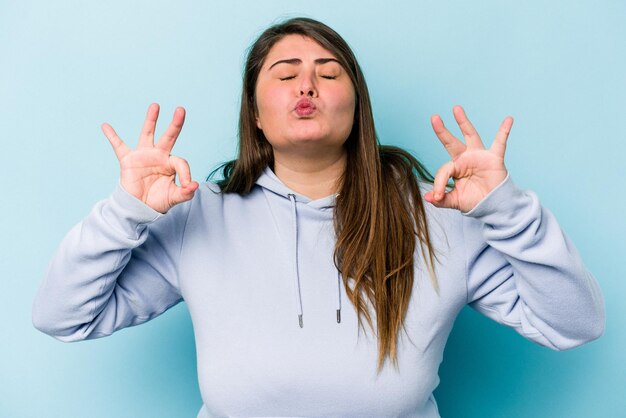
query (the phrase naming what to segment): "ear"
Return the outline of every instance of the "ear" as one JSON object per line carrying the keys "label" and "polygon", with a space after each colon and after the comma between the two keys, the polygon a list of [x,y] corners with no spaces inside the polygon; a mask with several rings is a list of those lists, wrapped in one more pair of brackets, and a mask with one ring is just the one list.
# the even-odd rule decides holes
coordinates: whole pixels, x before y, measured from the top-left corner
{"label": "ear", "polygon": [[255,117],[256,125],[258,129],[263,130],[260,120],[258,116],[258,113]]}

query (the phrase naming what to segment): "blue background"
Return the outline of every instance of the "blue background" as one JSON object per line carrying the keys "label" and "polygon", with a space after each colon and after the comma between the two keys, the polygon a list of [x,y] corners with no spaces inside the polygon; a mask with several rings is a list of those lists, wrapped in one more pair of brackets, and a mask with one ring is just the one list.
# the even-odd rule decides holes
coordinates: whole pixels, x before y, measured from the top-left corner
{"label": "blue background", "polygon": [[368,78],[380,141],[401,145],[415,152],[433,171],[448,158],[429,126],[429,115],[439,112],[452,127],[451,106],[461,103],[488,145],[502,120],[508,113],[516,117],[507,152],[507,166],[518,185],[535,190],[571,236],[603,289],[608,316],[603,338],[568,352],[554,352],[536,345],[467,308],[460,314],[447,346],[436,396],[443,417],[616,417],[626,410],[626,305],[625,262],[624,113],[626,109],[626,3],[620,0],[572,1],[411,1],[248,1],[0,1],[0,155],[2,198],[0,209],[2,303],[0,307],[0,417],[194,417],[201,404],[196,377],[193,331],[184,303],[151,322],[104,339],[65,345],[34,330],[30,317],[32,299],[54,249],[68,229],[86,215],[94,203],[112,192],[118,177],[117,161],[99,126],[108,121],[129,144],[135,144],[148,104],[155,101],[162,105],[161,132],[178,104],[187,107],[187,122],[174,152],[189,160],[195,180],[202,180],[217,163],[233,157],[236,147],[236,119],[245,49],[264,28],[280,18],[302,15],[320,19],[340,32],[354,49]]}

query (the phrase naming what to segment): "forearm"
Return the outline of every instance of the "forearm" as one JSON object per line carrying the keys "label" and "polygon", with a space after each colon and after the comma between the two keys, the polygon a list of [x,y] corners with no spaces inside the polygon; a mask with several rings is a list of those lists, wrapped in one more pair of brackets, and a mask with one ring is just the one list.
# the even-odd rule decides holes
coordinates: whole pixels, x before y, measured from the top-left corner
{"label": "forearm", "polygon": [[[469,290],[474,305],[489,316],[499,316],[502,320],[538,342],[556,349],[568,349],[599,337],[604,329],[604,301],[597,282],[586,268],[573,244],[562,231],[552,213],[542,207],[534,193],[518,190],[510,179],[501,185],[488,200],[467,215],[480,221],[479,228],[488,248],[478,250],[470,257],[473,273]],[[493,265],[490,284],[480,284],[480,269],[486,269],[488,258]]]}
{"label": "forearm", "polygon": [[[148,235],[147,224],[160,216],[154,211],[128,197],[122,189],[118,188],[111,197],[98,203],[85,220],[77,225],[66,235],[50,263],[44,279],[39,288],[33,306],[33,322],[36,328],[59,339],[72,340],[87,338],[89,333],[94,331],[94,322],[105,309],[116,310],[117,298],[112,298],[117,283],[117,279],[130,259],[132,250],[144,243]],[[125,324],[114,323],[107,326],[115,328]],[[110,333],[113,329],[101,330]]]}

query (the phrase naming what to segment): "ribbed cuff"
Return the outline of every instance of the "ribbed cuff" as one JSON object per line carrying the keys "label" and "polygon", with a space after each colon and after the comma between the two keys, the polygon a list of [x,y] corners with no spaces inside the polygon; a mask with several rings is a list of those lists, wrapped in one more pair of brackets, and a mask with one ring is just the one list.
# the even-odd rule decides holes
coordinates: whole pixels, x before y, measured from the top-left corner
{"label": "ribbed cuff", "polygon": [[518,217],[524,209],[533,206],[533,198],[532,194],[518,188],[507,173],[507,177],[486,196],[471,210],[462,215],[478,219],[487,224],[494,226],[502,224],[510,224],[511,220]]}
{"label": "ribbed cuff", "polygon": [[140,232],[142,226],[153,222],[164,215],[153,209],[129,193],[118,183],[110,197],[109,202],[109,214],[116,219],[116,223],[120,225],[124,230],[128,231],[132,230],[136,232]]}

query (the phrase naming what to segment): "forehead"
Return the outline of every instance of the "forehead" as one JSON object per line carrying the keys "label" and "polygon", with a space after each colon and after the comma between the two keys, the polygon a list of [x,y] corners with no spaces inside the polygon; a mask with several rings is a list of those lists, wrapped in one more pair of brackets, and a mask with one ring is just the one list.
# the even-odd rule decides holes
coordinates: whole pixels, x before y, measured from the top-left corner
{"label": "forehead", "polygon": [[298,58],[302,60],[314,60],[318,58],[337,58],[333,53],[323,47],[314,40],[308,37],[302,35],[292,34],[284,37],[275,43],[267,54],[264,67],[270,65],[276,60],[285,59]]}

